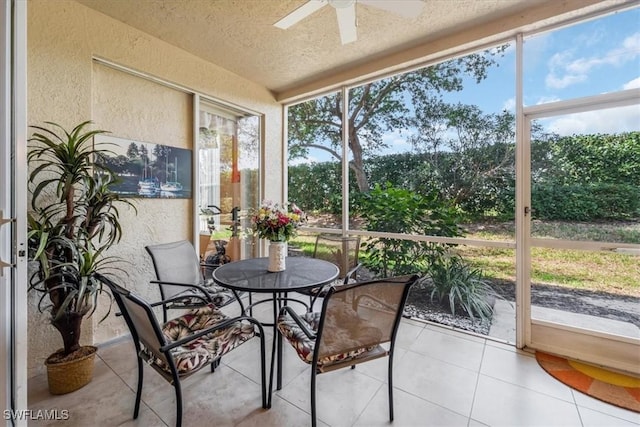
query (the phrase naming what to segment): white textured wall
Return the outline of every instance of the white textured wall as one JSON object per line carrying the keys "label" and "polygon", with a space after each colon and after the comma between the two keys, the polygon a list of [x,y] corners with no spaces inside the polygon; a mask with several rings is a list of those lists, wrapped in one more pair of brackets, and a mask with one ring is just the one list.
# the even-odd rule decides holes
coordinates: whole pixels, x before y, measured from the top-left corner
{"label": "white textured wall", "polygon": [[[265,197],[276,199],[281,197],[282,157],[281,153],[282,123],[281,108],[266,89],[207,62],[72,1],[30,0],[28,6],[28,124],[40,124],[44,121],[53,121],[69,128],[86,119],[94,120],[97,128],[108,130],[117,136],[193,149],[191,96],[95,63],[92,59],[94,55],[122,65],[195,90],[200,93],[256,111],[264,115],[265,155]],[[138,215],[125,208],[122,212],[124,238],[111,253],[122,256],[130,262],[128,277],[121,277],[122,285],[150,296],[148,281],[153,278],[153,269],[144,248],[145,244],[192,238],[192,200],[137,200]],[[37,295],[32,294],[29,318],[29,377],[40,373],[46,356],[61,347],[61,340],[44,315],[39,314],[35,306]],[[83,323],[83,343],[100,343],[127,333],[121,318],[110,317],[98,325],[98,320],[107,308],[102,305],[93,318]]]}

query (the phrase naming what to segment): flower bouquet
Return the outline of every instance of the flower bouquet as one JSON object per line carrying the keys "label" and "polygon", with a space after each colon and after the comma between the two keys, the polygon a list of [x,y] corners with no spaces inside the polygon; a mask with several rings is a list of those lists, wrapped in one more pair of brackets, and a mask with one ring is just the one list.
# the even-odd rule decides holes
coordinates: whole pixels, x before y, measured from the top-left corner
{"label": "flower bouquet", "polygon": [[268,271],[276,272],[285,270],[285,263],[287,251],[287,242],[296,235],[297,229],[302,223],[306,221],[306,215],[295,204],[283,205],[264,200],[261,206],[253,217],[253,230],[255,235],[262,239],[266,239],[270,241],[269,250],[269,258]]}
{"label": "flower bouquet", "polygon": [[260,208],[253,217],[253,231],[259,238],[268,240],[272,242],[286,242],[295,236],[297,232],[297,228],[306,221],[306,214],[294,204],[283,205],[269,201],[263,201]]}

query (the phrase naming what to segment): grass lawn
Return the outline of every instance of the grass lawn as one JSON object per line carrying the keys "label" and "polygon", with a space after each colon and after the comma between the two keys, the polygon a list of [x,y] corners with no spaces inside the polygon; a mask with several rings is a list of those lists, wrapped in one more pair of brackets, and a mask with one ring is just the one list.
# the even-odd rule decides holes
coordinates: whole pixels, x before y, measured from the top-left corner
{"label": "grass lawn", "polygon": [[[640,296],[640,262],[638,256],[601,251],[601,252],[539,248],[532,248],[532,283],[546,284],[635,296]],[[640,222],[578,223],[533,221],[532,232],[535,237],[640,244]],[[463,247],[459,252],[474,265],[481,268],[487,277],[508,280],[515,280],[515,250],[495,248]],[[513,240],[515,229],[515,223],[502,223],[500,224],[472,224],[467,227],[469,234],[465,237],[489,240]]]}
{"label": "grass lawn", "polygon": [[[640,258],[636,255],[603,252],[533,248],[532,253],[532,283],[564,286],[573,288],[636,296],[640,296]],[[640,244],[640,222],[579,223],[533,221],[532,230],[535,237],[578,240],[599,241]],[[487,247],[461,246],[456,249],[473,265],[482,269],[487,278],[515,281],[516,269],[515,250]],[[465,237],[486,240],[506,240],[513,241],[515,237],[515,223],[485,223],[465,224],[466,233]],[[299,235],[292,243],[301,249],[305,255],[312,256],[315,239],[313,236]],[[366,255],[361,251],[361,257]]]}

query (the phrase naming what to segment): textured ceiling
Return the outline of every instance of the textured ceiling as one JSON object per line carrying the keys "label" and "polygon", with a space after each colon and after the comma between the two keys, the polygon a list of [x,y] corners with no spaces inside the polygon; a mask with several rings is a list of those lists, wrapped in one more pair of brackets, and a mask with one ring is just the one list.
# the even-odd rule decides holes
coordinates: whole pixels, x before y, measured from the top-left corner
{"label": "textured ceiling", "polygon": [[274,23],[303,4],[304,0],[78,0],[78,2],[218,65],[234,73],[261,84],[277,94],[375,60],[490,22],[518,19],[524,12],[558,1],[554,0],[425,0],[424,12],[414,21],[362,4],[356,4],[358,41],[341,46],[335,11],[332,7],[326,6],[287,30],[274,27]]}

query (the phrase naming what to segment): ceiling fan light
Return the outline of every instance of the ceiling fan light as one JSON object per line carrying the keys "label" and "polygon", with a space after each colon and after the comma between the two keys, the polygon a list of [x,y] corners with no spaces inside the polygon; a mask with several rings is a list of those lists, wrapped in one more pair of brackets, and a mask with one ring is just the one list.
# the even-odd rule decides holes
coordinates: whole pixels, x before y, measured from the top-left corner
{"label": "ceiling fan light", "polygon": [[355,0],[328,0],[329,5],[337,9],[345,8],[349,7],[355,3]]}

